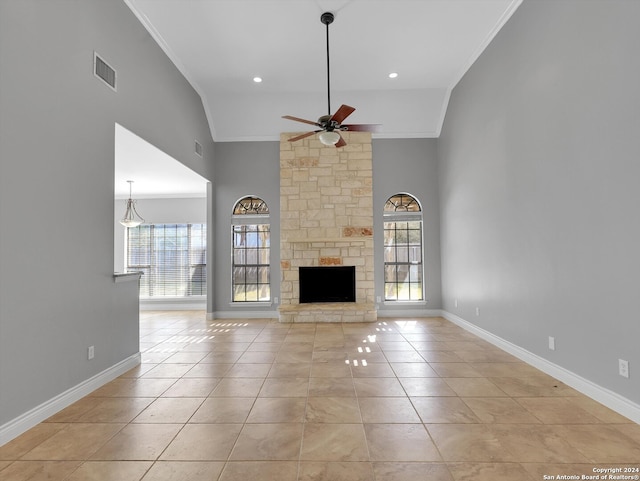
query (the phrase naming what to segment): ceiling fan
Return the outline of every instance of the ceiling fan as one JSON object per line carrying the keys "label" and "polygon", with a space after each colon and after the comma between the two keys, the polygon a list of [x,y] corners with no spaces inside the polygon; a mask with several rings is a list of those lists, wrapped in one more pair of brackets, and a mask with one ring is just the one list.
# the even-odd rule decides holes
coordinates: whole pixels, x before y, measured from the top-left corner
{"label": "ceiling fan", "polygon": [[289,141],[293,142],[310,136],[320,132],[319,139],[324,145],[335,145],[335,147],[342,147],[347,144],[344,139],[340,134],[340,131],[363,131],[374,132],[378,131],[379,124],[341,124],[349,115],[355,111],[355,108],[344,104],[333,114],[331,114],[330,79],[329,35],[329,26],[334,20],[334,15],[330,12],[326,12],[321,15],[321,21],[326,27],[327,74],[327,88],[328,114],[320,117],[316,122],[292,116],[286,115],[281,118],[283,118],[313,125],[320,129],[312,131],[290,138]]}

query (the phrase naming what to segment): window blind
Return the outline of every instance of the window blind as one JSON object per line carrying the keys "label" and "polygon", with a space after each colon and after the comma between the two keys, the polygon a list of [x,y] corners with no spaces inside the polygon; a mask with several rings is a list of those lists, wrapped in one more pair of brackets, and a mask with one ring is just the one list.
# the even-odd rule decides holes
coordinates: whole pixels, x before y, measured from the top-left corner
{"label": "window blind", "polygon": [[127,271],[143,271],[140,283],[140,297],[185,297],[206,295],[206,224],[144,224],[137,227],[127,229]]}

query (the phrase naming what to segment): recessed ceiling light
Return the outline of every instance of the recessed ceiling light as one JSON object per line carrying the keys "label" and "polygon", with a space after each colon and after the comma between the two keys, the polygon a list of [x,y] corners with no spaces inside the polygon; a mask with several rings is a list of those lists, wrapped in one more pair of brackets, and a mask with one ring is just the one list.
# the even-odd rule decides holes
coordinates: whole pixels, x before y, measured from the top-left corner
{"label": "recessed ceiling light", "polygon": [[256,83],[260,83],[264,80],[260,77],[257,76],[253,78],[253,81]]}
{"label": "recessed ceiling light", "polygon": [[388,77],[392,79],[396,78],[398,77],[398,73],[396,72],[391,72],[393,73],[389,73]]}

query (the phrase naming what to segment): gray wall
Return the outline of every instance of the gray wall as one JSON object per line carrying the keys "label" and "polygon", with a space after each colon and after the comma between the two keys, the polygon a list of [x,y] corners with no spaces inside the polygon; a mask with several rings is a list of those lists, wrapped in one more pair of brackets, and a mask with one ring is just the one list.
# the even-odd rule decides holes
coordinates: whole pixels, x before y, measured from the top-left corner
{"label": "gray wall", "polygon": [[[443,308],[490,332],[633,401],[640,403],[638,293],[640,265],[640,190],[637,185],[640,178],[640,57],[636,49],[640,42],[640,2],[622,1],[525,1],[453,91],[442,134],[438,142],[441,192]],[[630,361],[631,379],[618,376],[618,357]],[[556,351],[547,350],[548,335],[556,338]]]}
{"label": "gray wall", "polygon": [[382,212],[386,201],[393,195],[400,192],[410,193],[420,201],[423,210],[424,286],[426,304],[420,307],[404,303],[383,303],[378,305],[380,315],[389,310],[441,309],[440,258],[440,230],[438,184],[437,143],[436,139],[375,139],[373,143],[373,187],[374,217],[375,287],[376,295],[384,299],[384,280],[383,249],[384,245]]}
{"label": "gray wall", "polygon": [[[279,142],[228,142],[215,144],[216,171],[215,200],[216,225],[215,232],[215,312],[222,316],[235,311],[244,313],[251,312],[276,311],[276,305],[251,309],[245,306],[230,307],[231,281],[231,212],[235,202],[243,196],[252,194],[262,197],[270,206],[272,233],[272,297],[280,297],[279,236],[280,221],[279,202]],[[437,159],[436,139],[415,139],[393,140],[373,140],[374,209],[377,213],[374,223],[375,234],[376,276],[376,294],[383,296],[382,210],[387,199],[396,192],[410,192],[422,201],[425,226],[425,254],[426,298],[429,302],[419,309],[439,309],[441,305],[440,282],[440,248]],[[380,305],[380,311],[415,309],[410,305]]]}
{"label": "gray wall", "polygon": [[241,313],[272,311],[275,316],[277,305],[250,308],[244,305],[237,307],[231,306],[231,216],[234,205],[241,198],[248,195],[256,195],[266,202],[270,210],[271,238],[271,259],[272,299],[280,296],[280,258],[279,254],[280,238],[279,228],[280,224],[279,158],[280,153],[280,143],[275,142],[223,142],[215,143],[216,171],[214,212],[216,221],[215,236],[215,264],[214,291],[215,299],[213,309],[220,317],[235,312]]}
{"label": "gray wall", "polygon": [[[212,178],[213,145],[200,99],[123,2],[96,0],[54,1],[30,0],[1,0],[0,9],[0,239],[0,421],[2,425],[138,352],[138,313],[129,296],[130,283],[115,284],[113,280],[114,231],[114,134],[116,121],[207,178]],[[93,76],[93,54],[94,49],[118,70],[118,93],[112,91]],[[195,138],[204,145],[204,160],[192,153]],[[95,345],[95,360],[87,361],[87,346]]]}

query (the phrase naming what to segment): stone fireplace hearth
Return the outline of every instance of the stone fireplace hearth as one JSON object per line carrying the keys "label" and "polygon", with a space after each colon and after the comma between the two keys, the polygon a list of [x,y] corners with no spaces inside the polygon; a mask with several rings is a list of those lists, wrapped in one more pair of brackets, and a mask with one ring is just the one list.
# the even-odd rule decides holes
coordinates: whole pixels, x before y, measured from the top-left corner
{"label": "stone fireplace hearth", "polygon": [[[374,289],[372,165],[371,134],[364,132],[344,132],[343,136],[348,145],[341,148],[323,146],[315,135],[292,143],[287,140],[295,134],[281,134],[280,154],[281,284],[280,322],[374,322],[377,318]],[[298,268],[308,266],[356,266],[356,302],[299,303]]]}

